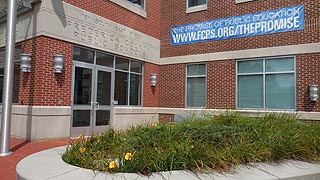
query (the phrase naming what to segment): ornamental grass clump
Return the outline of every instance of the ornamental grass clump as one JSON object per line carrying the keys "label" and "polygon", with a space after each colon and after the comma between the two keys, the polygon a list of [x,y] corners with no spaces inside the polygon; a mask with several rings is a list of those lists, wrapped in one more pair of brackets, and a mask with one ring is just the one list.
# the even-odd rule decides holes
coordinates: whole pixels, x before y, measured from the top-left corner
{"label": "ornamental grass clump", "polygon": [[117,131],[109,130],[99,135],[92,136],[88,138],[79,137],[79,139],[73,140],[62,157],[64,161],[73,165],[97,171],[136,173],[147,175],[153,172],[181,170],[187,170],[203,172],[207,170],[212,169],[219,171],[228,171],[235,165],[259,162],[282,161],[280,160],[291,159],[312,162],[320,162],[320,126],[299,122],[295,117],[283,114],[281,115],[270,114],[257,118],[245,116],[237,113],[225,113],[217,116],[207,115],[195,116],[178,124],[153,124],[149,126],[141,126],[133,127],[125,131]]}

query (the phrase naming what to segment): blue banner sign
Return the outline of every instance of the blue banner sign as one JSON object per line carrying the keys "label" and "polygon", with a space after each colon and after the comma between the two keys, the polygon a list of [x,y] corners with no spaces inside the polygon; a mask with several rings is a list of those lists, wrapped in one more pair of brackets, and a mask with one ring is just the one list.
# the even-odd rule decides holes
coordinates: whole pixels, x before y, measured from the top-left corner
{"label": "blue banner sign", "polygon": [[171,45],[178,45],[217,40],[222,40],[226,39],[269,34],[292,31],[304,29],[304,5],[299,5],[280,9],[261,12],[239,16],[236,16],[228,18],[219,19],[203,22],[172,27],[171,30]]}

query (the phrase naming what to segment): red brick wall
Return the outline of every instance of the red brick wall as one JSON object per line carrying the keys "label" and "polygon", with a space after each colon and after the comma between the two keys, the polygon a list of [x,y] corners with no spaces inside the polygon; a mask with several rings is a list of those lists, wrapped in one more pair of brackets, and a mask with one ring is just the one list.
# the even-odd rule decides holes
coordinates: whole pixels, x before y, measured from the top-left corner
{"label": "red brick wall", "polygon": [[[22,53],[32,54],[32,67],[30,73],[26,73],[20,72],[19,102],[19,104],[27,105],[50,106],[70,106],[71,93],[72,67],[72,44],[47,37],[41,36],[31,39],[22,42]],[[62,54],[64,57],[64,70],[62,74],[54,73],[53,64],[53,56],[56,54]],[[59,104],[60,99],[63,101]]]}
{"label": "red brick wall", "polygon": [[73,5],[85,10],[103,17],[110,20],[121,24],[136,30],[154,37],[160,40],[160,18],[161,0],[146,0],[146,6],[147,18],[142,17],[118,5],[107,0],[63,0],[66,2]]}
{"label": "red brick wall", "polygon": [[[176,0],[163,3],[161,10],[163,16],[161,34],[161,56],[164,57],[225,51],[306,43],[320,42],[320,26],[309,26],[308,22],[320,17],[320,3],[313,0],[305,0],[279,1],[275,0],[265,1],[258,1],[235,5],[235,0],[219,1],[209,1],[208,10],[189,14],[185,14],[185,0]],[[290,6],[305,3],[306,23],[306,30],[269,35],[193,44],[172,47],[169,43],[170,31],[171,26],[214,19]],[[71,105],[72,59],[72,44],[46,37],[42,36],[22,42],[22,52],[32,54],[32,69],[30,73],[20,73],[19,104],[30,105],[55,106],[63,105],[67,106]],[[146,62],[144,72],[143,106],[149,107],[185,108],[185,94],[186,64],[165,65],[160,66]],[[65,0],[69,3],[104,17],[155,37],[160,38],[160,0],[154,1],[147,1],[147,20],[108,1],[98,0],[93,2],[88,0],[81,1]],[[207,108],[226,109],[234,109],[236,102],[236,77],[235,60],[225,60],[207,62]],[[308,88],[310,84],[320,84],[320,53],[297,55],[297,111],[320,111],[319,101],[315,102],[310,102]],[[64,54],[64,73],[58,74],[53,72],[53,54]],[[158,73],[158,84],[154,88],[150,86],[150,73]],[[320,21],[311,21],[316,24]],[[225,9],[219,12],[218,9]],[[59,100],[63,101],[59,104]]]}
{"label": "red brick wall", "polygon": [[[159,107],[160,86],[161,79],[160,78],[160,67],[157,65],[146,62],[145,61],[144,68],[144,79],[143,102],[143,106],[146,107]],[[150,76],[153,72],[154,73],[158,75],[157,78],[157,82],[156,86],[152,87],[150,83]]]}
{"label": "red brick wall", "polygon": [[[186,0],[177,0],[175,1],[167,1],[161,4],[161,58],[169,57],[220,52],[250,49],[294,45],[299,44],[316,43],[320,42],[320,4],[318,0],[302,0],[280,1],[276,0],[260,1],[255,1],[239,4],[235,4],[235,0],[217,1],[208,1],[208,9],[203,11],[186,14]],[[175,26],[235,16],[298,5],[304,4],[305,8],[305,29],[298,31],[234,39],[205,42],[186,45],[170,46],[170,30],[172,26]],[[207,62],[207,108],[228,109],[232,109],[236,108],[236,60],[224,60]],[[319,53],[298,55],[296,64],[297,70],[297,111],[320,111],[319,106],[319,102],[311,102],[309,96],[309,92],[308,88],[310,84],[320,84],[320,60]],[[161,67],[162,83],[161,87],[160,102],[161,107],[185,107],[185,64],[178,64],[176,65],[166,65]],[[178,78],[183,80],[180,82],[175,82],[180,85],[171,84]]]}
{"label": "red brick wall", "polygon": [[[236,61],[232,60],[225,60],[223,61],[215,61],[207,62],[207,89],[206,104],[207,108],[212,109],[236,109],[236,69]],[[174,65],[165,65],[160,67],[161,71],[161,84],[160,105],[161,107],[180,108],[185,108],[185,81],[186,77],[185,64],[176,64]]]}
{"label": "red brick wall", "polygon": [[297,110],[300,111],[315,111],[320,112],[320,100],[319,98],[317,102],[312,102],[309,97],[309,86],[313,84],[316,84],[320,86],[320,53],[315,53],[311,54],[305,54],[296,56],[296,73],[297,95]]}
{"label": "red brick wall", "polygon": [[[236,109],[236,60],[224,60],[222,61],[213,61],[207,62],[207,109]],[[314,53],[310,54],[296,55],[296,79],[297,107],[297,111],[309,111],[320,112],[320,99],[316,102],[310,101],[309,94],[309,86],[312,84],[316,84],[320,85],[320,53]],[[162,80],[161,84],[160,105],[162,107],[181,108],[185,107],[185,64],[177,64],[173,65],[165,65],[160,67]]]}
{"label": "red brick wall", "polygon": [[[235,4],[235,0],[227,0],[223,1],[213,0],[208,1],[208,10],[186,14],[186,0],[175,0],[173,1],[166,1],[162,3],[161,26],[161,57],[167,57],[187,55],[219,52],[239,50],[259,48],[300,44],[320,42],[320,5],[319,0],[262,0],[239,4]],[[170,30],[172,26],[182,25],[191,23],[200,22],[222,18],[241,15],[292,6],[301,4],[305,4],[305,30],[259,36],[241,38],[200,43],[186,45],[172,46],[170,44]]]}
{"label": "red brick wall", "polygon": [[[42,36],[22,42],[22,52],[27,53],[32,55],[32,69],[30,73],[24,73],[20,72],[19,104],[30,105],[53,106],[59,106],[58,101],[62,99],[62,105],[71,106],[70,98],[71,99],[72,66],[72,44]],[[144,68],[144,75],[143,106],[148,107],[159,107],[160,83],[160,69],[158,65],[152,64],[146,62]],[[54,54],[64,54],[64,72],[61,74],[57,74],[53,72],[53,58]],[[154,73],[158,74],[158,79],[156,87],[151,87],[150,82],[150,73]]]}
{"label": "red brick wall", "polygon": [[173,65],[165,65],[160,67],[160,75],[161,79],[160,84],[160,107],[177,108],[184,108],[185,106],[185,84],[186,72],[186,68],[185,64],[177,64]]}
{"label": "red brick wall", "polygon": [[207,108],[212,109],[236,109],[236,61],[232,60],[225,60],[223,61],[212,61],[207,63]]}

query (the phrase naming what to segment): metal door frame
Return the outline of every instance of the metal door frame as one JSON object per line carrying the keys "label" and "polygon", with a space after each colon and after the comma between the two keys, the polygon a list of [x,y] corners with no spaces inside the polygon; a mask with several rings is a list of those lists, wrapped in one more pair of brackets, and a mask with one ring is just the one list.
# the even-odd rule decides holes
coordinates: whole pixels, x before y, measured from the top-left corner
{"label": "metal door frame", "polygon": [[[111,68],[98,65],[95,65],[94,73],[95,75],[94,80],[95,78],[94,87],[94,101],[97,102],[97,98],[98,76],[99,71],[106,72],[111,74],[110,91],[110,104],[109,106],[105,105],[99,105],[99,109],[97,110],[93,110],[93,124],[92,129],[93,127],[93,133],[96,133],[104,130],[110,127],[111,120],[112,116],[113,108],[114,90],[114,86],[115,76],[114,70]],[[99,110],[110,110],[110,118],[109,125],[101,126],[96,126],[96,111],[98,111]]]}
{"label": "metal door frame", "polygon": [[[72,85],[71,92],[71,108],[70,131],[70,137],[75,137],[79,135],[80,134],[87,135],[91,135],[95,133],[106,129],[109,128],[112,120],[112,115],[114,107],[113,105],[114,93],[114,89],[115,73],[113,68],[106,67],[89,63],[74,61],[73,60],[72,69]],[[110,120],[109,125],[105,126],[95,126],[96,120],[96,111],[100,109],[94,109],[94,102],[97,102],[97,96],[98,76],[98,72],[100,71],[107,72],[111,73],[110,96],[110,107],[107,108],[103,107],[106,109],[110,109]],[[75,71],[76,67],[85,68],[85,69],[89,69],[92,71],[91,84],[91,95],[90,104],[86,105],[74,105],[74,100],[75,78]],[[73,127],[73,111],[76,110],[90,110],[90,124],[89,126],[79,127]]]}

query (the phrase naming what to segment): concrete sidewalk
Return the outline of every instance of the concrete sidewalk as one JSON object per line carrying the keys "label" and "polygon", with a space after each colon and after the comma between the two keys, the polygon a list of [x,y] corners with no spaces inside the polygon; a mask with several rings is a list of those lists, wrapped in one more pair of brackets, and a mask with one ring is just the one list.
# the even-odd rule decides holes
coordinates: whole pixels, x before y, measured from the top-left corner
{"label": "concrete sidewalk", "polygon": [[18,163],[17,170],[18,180],[43,180],[47,179],[54,180],[101,180],[112,179],[119,180],[123,179],[130,180],[134,179],[141,180],[161,180],[165,179],[172,180],[192,180],[203,179],[207,180],[211,179],[218,180],[276,180],[280,179],[285,180],[320,180],[320,164],[314,164],[298,161],[287,161],[279,164],[259,163],[248,166],[239,166],[235,168],[236,172],[232,174],[220,174],[216,173],[208,174],[196,174],[186,171],[179,171],[156,173],[153,174],[149,177],[140,175],[133,173],[126,173],[112,174],[100,172],[94,172],[91,170],[81,168],[67,164],[62,160],[61,156],[65,151],[65,147],[59,147],[40,152],[27,157]]}
{"label": "concrete sidewalk", "polygon": [[11,138],[10,141],[10,146],[11,150],[13,153],[13,155],[5,157],[0,157],[0,180],[15,180],[16,178],[16,166],[20,160],[32,154],[43,150],[48,149],[55,147],[66,145],[68,144],[68,140],[51,141],[45,142],[26,142],[22,140]]}

